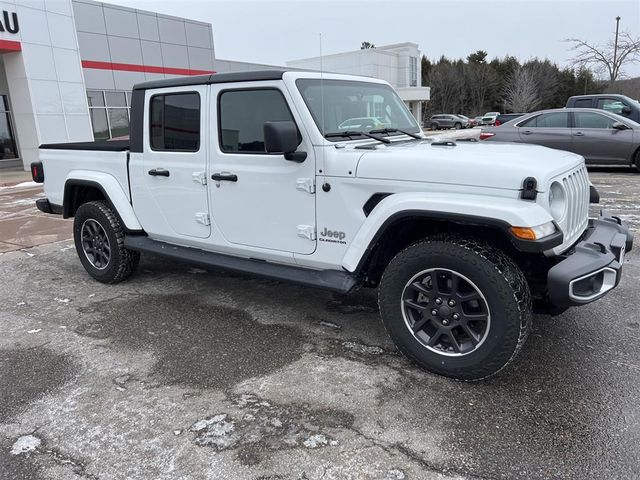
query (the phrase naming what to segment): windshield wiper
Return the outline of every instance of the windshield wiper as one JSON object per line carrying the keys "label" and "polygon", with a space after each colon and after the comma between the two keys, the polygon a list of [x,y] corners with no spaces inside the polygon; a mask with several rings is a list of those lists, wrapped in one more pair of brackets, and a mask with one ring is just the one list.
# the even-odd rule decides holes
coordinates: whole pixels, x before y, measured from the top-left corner
{"label": "windshield wiper", "polygon": [[364,136],[379,141],[383,143],[388,144],[392,142],[388,139],[377,136],[370,133],[357,131],[346,131],[344,132],[333,132],[325,134],[325,138],[338,137],[343,137]]}
{"label": "windshield wiper", "polygon": [[404,130],[396,128],[382,128],[384,129],[371,130],[369,133],[377,134],[381,134],[400,133],[404,134],[413,138],[423,140],[424,138],[414,133],[408,132]]}

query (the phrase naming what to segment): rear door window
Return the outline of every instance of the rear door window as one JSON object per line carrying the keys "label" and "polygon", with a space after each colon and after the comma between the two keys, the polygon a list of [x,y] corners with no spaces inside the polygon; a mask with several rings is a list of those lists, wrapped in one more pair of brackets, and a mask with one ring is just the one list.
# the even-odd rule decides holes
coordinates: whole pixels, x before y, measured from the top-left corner
{"label": "rear door window", "polygon": [[539,115],[525,121],[519,125],[520,127],[535,128],[568,128],[569,124],[569,116],[567,112],[552,112]]}
{"label": "rear door window", "polygon": [[186,151],[195,152],[199,150],[200,140],[200,97],[198,93],[189,92],[187,93],[174,93],[163,95],[156,95],[151,98],[150,109],[150,142],[152,150],[161,151]]}
{"label": "rear door window", "polygon": [[591,108],[593,104],[593,99],[591,98],[588,98],[584,99],[579,99],[575,100],[574,108]]}

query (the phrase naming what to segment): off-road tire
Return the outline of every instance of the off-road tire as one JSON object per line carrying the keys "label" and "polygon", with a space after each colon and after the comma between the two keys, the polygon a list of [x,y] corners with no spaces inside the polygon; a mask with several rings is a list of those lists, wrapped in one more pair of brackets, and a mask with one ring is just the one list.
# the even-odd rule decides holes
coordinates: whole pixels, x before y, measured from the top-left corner
{"label": "off-road tire", "polygon": [[[77,254],[85,270],[95,279],[103,283],[112,284],[120,282],[128,278],[135,270],[140,260],[140,253],[124,248],[124,229],[119,218],[105,201],[93,201],[81,205],[77,210],[74,219],[74,238]],[[110,247],[110,258],[105,268],[101,269],[96,268],[89,260],[82,247],[81,231],[83,223],[90,219],[96,221],[104,230],[109,241]]]}
{"label": "off-road tire", "polygon": [[[444,235],[426,239],[413,244],[396,255],[388,265],[380,282],[378,296],[379,308],[384,326],[400,352],[416,364],[436,374],[467,381],[480,380],[496,374],[510,363],[520,351],[529,333],[532,317],[532,303],[530,289],[522,271],[504,252],[482,241],[450,235]],[[431,268],[442,268],[458,272],[472,281],[485,297],[490,313],[490,325],[484,341],[468,354],[460,356],[446,356],[430,350],[413,335],[404,319],[402,303],[402,295],[406,285],[417,273]]]}

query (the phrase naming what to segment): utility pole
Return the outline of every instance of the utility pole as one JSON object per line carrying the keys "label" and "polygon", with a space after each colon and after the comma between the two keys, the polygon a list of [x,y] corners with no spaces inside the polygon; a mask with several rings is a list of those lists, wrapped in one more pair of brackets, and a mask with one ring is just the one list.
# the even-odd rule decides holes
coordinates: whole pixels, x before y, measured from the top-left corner
{"label": "utility pole", "polygon": [[613,65],[611,76],[611,82],[613,83],[617,77],[617,54],[618,40],[619,28],[619,24],[621,17],[617,15],[616,20],[616,28],[614,48]]}

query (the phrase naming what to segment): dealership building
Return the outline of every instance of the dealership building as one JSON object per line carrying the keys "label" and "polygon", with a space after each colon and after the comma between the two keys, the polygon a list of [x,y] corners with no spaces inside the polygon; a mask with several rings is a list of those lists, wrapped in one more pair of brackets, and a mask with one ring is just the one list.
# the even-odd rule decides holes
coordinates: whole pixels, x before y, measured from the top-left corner
{"label": "dealership building", "polygon": [[[130,93],[134,84],[144,81],[188,75],[273,68],[275,66],[215,59],[212,24],[88,0],[16,0],[0,2],[0,176],[3,169],[29,168],[30,163],[36,160],[38,146],[45,143],[103,140],[128,136],[129,127]],[[429,98],[429,90],[420,85],[420,56],[417,45],[408,43],[323,57],[324,71],[372,76],[387,80],[395,87],[417,118],[421,118],[421,103]],[[319,70],[321,59],[315,58],[288,63],[292,67]]]}
{"label": "dealership building", "polygon": [[134,83],[177,76],[213,73],[214,53],[211,24],[86,0],[18,0],[0,3],[0,168],[26,167],[36,159],[38,145],[47,143],[116,138],[128,135],[130,95]]}

